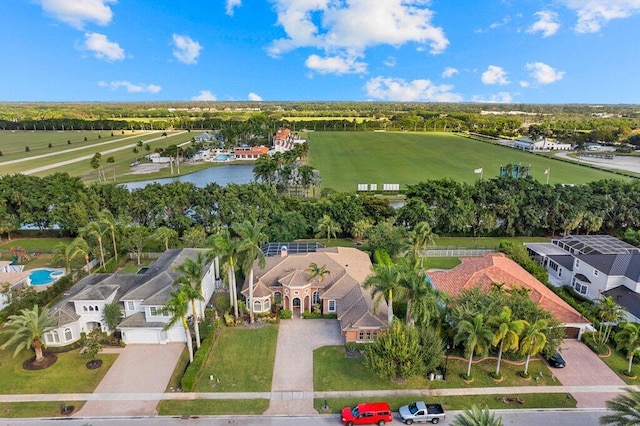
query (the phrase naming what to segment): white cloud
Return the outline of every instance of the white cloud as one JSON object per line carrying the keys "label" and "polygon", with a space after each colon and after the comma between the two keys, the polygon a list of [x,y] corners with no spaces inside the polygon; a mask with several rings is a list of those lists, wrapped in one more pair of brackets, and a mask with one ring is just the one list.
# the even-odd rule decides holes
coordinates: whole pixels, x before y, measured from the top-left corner
{"label": "white cloud", "polygon": [[494,65],[490,65],[485,72],[482,73],[481,80],[485,85],[494,85],[496,84],[501,85],[505,85],[509,84],[507,73],[503,68]]}
{"label": "white cloud", "polygon": [[383,62],[385,66],[390,67],[395,67],[396,65],[396,58],[392,56],[390,56]]}
{"label": "white cloud", "polygon": [[85,47],[89,50],[93,51],[96,58],[112,61],[123,60],[125,57],[125,53],[118,43],[114,42],[108,40],[106,35],[95,33],[85,33]]}
{"label": "white cloud", "polygon": [[346,74],[356,74],[365,72],[367,64],[362,62],[358,62],[356,57],[340,57],[336,56],[323,58],[314,54],[309,56],[305,62],[305,65],[310,69],[321,74],[335,74],[339,75]]}
{"label": "white cloud", "polygon": [[324,52],[325,57],[353,58],[362,57],[368,48],[379,45],[389,45],[397,47],[410,42],[428,46],[433,54],[442,53],[449,43],[442,28],[432,25],[433,12],[427,8],[428,2],[424,0],[386,0],[382,1],[360,0],[339,1],[329,0],[273,0],[278,17],[277,21],[286,33],[286,37],[275,40],[270,44],[268,51],[271,56],[277,57],[295,49],[305,47],[316,48]]}
{"label": "white cloud", "polygon": [[173,42],[175,47],[172,54],[181,62],[188,64],[196,64],[201,51],[202,47],[199,43],[193,40],[189,36],[183,35],[173,34]]}
{"label": "white cloud", "polygon": [[560,23],[558,21],[558,17],[557,13],[549,11],[541,11],[534,13],[539,19],[533,25],[525,31],[529,33],[534,33],[541,32],[543,37],[548,37],[552,35],[556,34],[560,27]]}
{"label": "white cloud", "polygon": [[509,16],[505,16],[501,21],[491,23],[486,29],[478,29],[474,31],[477,33],[485,33],[491,30],[493,30],[506,25],[512,20]]}
{"label": "white cloud", "polygon": [[520,80],[519,85],[524,88],[531,86],[529,85],[531,84],[527,81],[523,81],[525,80],[521,81]]}
{"label": "white cloud", "polygon": [[479,103],[512,103],[512,95],[508,92],[499,92],[499,93],[492,95],[488,99],[481,96],[473,96],[472,101]]}
{"label": "white cloud", "polygon": [[58,20],[78,29],[82,29],[86,23],[91,22],[104,26],[110,23],[114,14],[108,4],[117,2],[117,0],[36,0],[42,7],[45,12]]}
{"label": "white cloud", "polygon": [[443,78],[450,78],[459,73],[459,71],[455,68],[451,67],[447,67],[441,74]]}
{"label": "white cloud", "polygon": [[242,0],[227,0],[226,3],[226,14],[232,17],[234,13],[234,9],[241,6],[241,4]]}
{"label": "white cloud", "polygon": [[207,90],[201,90],[198,95],[192,97],[191,100],[196,101],[215,101],[217,100],[216,96],[209,91]]}
{"label": "white cloud", "polygon": [[161,86],[153,84],[145,84],[141,83],[135,84],[125,80],[126,81],[115,81],[109,82],[99,81],[98,84],[99,87],[106,87],[113,91],[117,90],[121,88],[125,88],[127,92],[132,93],[157,93],[161,91]]}
{"label": "white cloud", "polygon": [[263,100],[262,97],[257,94],[253,92],[252,92],[248,94],[248,100],[251,101],[255,101],[259,102]]}
{"label": "white cloud", "polygon": [[556,70],[552,67],[548,65],[541,62],[537,62],[533,63],[526,63],[526,69],[530,71],[530,75],[537,83],[542,84],[548,84],[553,83],[560,80],[564,77],[565,72]]}
{"label": "white cloud", "polygon": [[403,79],[397,78],[388,78],[380,76],[369,80],[365,86],[366,93],[369,97],[381,100],[390,101],[415,102],[462,102],[462,96],[452,92],[453,86],[449,85],[434,85],[430,80],[424,79],[415,80],[408,82]]}
{"label": "white cloud", "polygon": [[640,0],[561,0],[568,8],[576,11],[578,18],[575,28],[576,33],[590,33],[599,32],[603,25],[606,25],[610,20],[627,18],[633,15],[640,13]]}

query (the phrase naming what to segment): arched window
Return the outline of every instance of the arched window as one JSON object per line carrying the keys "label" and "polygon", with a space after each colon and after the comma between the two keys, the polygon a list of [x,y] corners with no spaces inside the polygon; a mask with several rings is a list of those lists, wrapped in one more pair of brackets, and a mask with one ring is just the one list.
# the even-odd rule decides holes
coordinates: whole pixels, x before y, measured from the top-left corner
{"label": "arched window", "polygon": [[87,312],[88,311],[88,307],[85,305],[82,306],[83,310],[83,311]]}
{"label": "arched window", "polygon": [[64,335],[65,341],[69,341],[73,339],[72,330],[69,328],[65,328],[64,331]]}
{"label": "arched window", "polygon": [[256,312],[261,312],[262,310],[262,305],[261,301],[257,300],[254,300],[253,305],[253,311]]}
{"label": "arched window", "polygon": [[275,291],[273,295],[275,305],[282,305],[282,293],[278,291]]}
{"label": "arched window", "polygon": [[312,304],[315,305],[320,303],[319,291],[314,291],[312,294]]}
{"label": "arched window", "polygon": [[269,299],[266,299],[264,302],[264,310],[267,311],[271,309],[271,304]]}
{"label": "arched window", "polygon": [[45,334],[45,339],[47,342],[48,343],[58,343],[60,342],[59,335],[57,330],[53,330]]}

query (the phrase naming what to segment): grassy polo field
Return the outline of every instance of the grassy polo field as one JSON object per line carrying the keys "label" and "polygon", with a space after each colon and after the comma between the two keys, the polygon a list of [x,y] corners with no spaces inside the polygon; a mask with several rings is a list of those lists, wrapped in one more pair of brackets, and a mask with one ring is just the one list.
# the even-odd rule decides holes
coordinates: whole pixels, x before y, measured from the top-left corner
{"label": "grassy polo field", "polygon": [[549,183],[581,184],[599,179],[629,179],[609,172],[560,161],[510,148],[470,139],[451,133],[354,132],[314,132],[309,134],[311,165],[319,170],[323,180],[323,187],[330,188],[340,191],[356,191],[358,184],[378,184],[378,190],[382,190],[382,184],[400,184],[401,190],[408,184],[415,184],[426,180],[447,178],[471,184],[481,176],[473,170],[484,168],[483,179],[498,177],[500,165],[510,164],[531,165],[531,175],[542,183],[546,182],[545,169],[550,168]]}

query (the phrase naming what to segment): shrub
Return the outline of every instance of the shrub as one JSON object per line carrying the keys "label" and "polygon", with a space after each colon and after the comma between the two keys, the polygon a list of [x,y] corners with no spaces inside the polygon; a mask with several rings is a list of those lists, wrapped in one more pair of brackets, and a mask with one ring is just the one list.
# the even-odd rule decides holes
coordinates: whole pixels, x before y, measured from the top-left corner
{"label": "shrub", "polygon": [[89,139],[85,136],[84,139],[85,142]]}
{"label": "shrub", "polygon": [[52,143],[48,143],[48,148],[52,148],[53,146],[53,144]]}
{"label": "shrub", "polygon": [[280,318],[283,319],[291,319],[293,314],[291,310],[285,309],[284,309],[280,311]]}
{"label": "shrub", "polygon": [[30,150],[29,146],[26,146],[25,148],[25,152],[30,152]]}
{"label": "shrub", "polygon": [[69,145],[71,145],[71,142],[69,138],[67,141],[68,146]]}
{"label": "shrub", "polygon": [[597,332],[587,332],[583,333],[581,338],[584,343],[595,353],[600,355],[608,353],[608,348],[606,344],[600,344],[598,341],[598,336],[603,333],[595,331]]}
{"label": "shrub", "polygon": [[195,385],[199,379],[206,361],[209,356],[215,340],[215,330],[218,327],[219,321],[214,321],[214,332],[209,335],[206,339],[201,342],[201,346],[197,351],[194,356],[193,362],[188,366],[181,380],[182,391],[189,392],[193,391]]}

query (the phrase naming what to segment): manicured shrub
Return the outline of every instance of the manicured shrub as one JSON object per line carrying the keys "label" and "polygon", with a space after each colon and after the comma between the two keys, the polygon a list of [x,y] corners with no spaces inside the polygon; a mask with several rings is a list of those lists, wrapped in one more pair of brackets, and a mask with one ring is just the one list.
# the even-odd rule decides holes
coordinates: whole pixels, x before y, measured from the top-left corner
{"label": "manicured shrub", "polygon": [[280,318],[283,319],[291,319],[293,314],[291,310],[285,309],[284,309],[280,311]]}
{"label": "manicured shrub", "polygon": [[201,346],[195,354],[193,362],[188,366],[184,375],[181,380],[181,385],[184,392],[192,392],[202,373],[204,364],[209,356],[216,337],[215,331],[219,325],[219,321],[214,321],[214,331],[205,339],[201,342]]}

